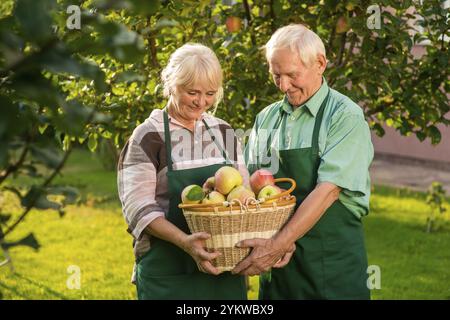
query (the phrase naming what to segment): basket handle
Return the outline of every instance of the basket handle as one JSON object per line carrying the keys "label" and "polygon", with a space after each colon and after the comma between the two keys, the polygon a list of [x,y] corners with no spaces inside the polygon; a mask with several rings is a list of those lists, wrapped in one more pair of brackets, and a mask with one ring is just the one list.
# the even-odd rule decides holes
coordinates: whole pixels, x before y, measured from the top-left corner
{"label": "basket handle", "polygon": [[264,201],[266,201],[280,198],[286,196],[291,195],[289,194],[293,192],[296,187],[296,183],[294,179],[289,178],[285,177],[286,178],[277,178],[273,181],[276,183],[281,182],[287,182],[291,183],[291,187],[287,190],[284,191],[280,193],[264,199]]}

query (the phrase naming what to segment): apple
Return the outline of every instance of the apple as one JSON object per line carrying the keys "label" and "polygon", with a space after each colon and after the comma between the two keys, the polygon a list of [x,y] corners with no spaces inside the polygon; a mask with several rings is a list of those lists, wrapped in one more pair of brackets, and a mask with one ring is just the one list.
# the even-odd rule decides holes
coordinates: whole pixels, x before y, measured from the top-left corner
{"label": "apple", "polygon": [[206,193],[208,193],[214,190],[215,184],[215,180],[214,176],[208,178],[203,185],[203,191]]}
{"label": "apple", "polygon": [[236,187],[228,194],[227,201],[231,202],[231,201],[236,199],[240,201],[243,204],[245,204],[247,199],[250,198],[255,198],[255,194],[253,191],[246,187],[242,185]]}
{"label": "apple", "polygon": [[238,17],[233,16],[229,16],[226,20],[226,27],[228,31],[228,32],[233,33],[237,32],[241,29],[242,25],[242,22],[240,18]]}
{"label": "apple", "polygon": [[202,201],[202,204],[213,204],[222,203],[226,200],[224,195],[216,191],[210,191],[212,192],[208,193]]}
{"label": "apple", "polygon": [[183,189],[181,196],[182,202],[184,204],[196,204],[201,202],[205,195],[205,194],[202,188],[198,185],[189,185]]}
{"label": "apple", "polygon": [[215,182],[215,190],[224,195],[228,195],[232,189],[243,184],[243,179],[239,171],[232,167],[228,166],[224,166],[219,169],[215,174],[214,178]]}
{"label": "apple", "polygon": [[260,190],[266,186],[269,185],[275,185],[274,178],[271,172],[265,169],[259,169],[252,174],[250,178],[250,185],[255,194],[259,194]]}
{"label": "apple", "polygon": [[339,34],[346,32],[350,29],[350,25],[347,17],[346,16],[342,16],[338,18],[336,25],[336,33]]}
{"label": "apple", "polygon": [[[261,190],[258,194],[258,200],[270,198],[269,197],[282,193],[282,189],[276,186],[272,185],[268,185],[261,189]],[[274,201],[276,201],[276,199],[271,199],[273,200],[265,201],[265,203],[270,203]]]}

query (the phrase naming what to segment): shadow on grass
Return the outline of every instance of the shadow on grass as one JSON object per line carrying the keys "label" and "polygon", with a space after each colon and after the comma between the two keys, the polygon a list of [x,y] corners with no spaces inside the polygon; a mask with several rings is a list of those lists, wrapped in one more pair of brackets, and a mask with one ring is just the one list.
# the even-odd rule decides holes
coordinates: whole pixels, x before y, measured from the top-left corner
{"label": "shadow on grass", "polygon": [[[13,276],[25,281],[34,286],[40,289],[43,289],[47,294],[59,299],[65,300],[69,300],[70,298],[42,284],[32,280],[26,277],[21,274],[16,272]],[[17,288],[11,287],[6,285],[1,282],[0,283],[0,287],[4,288],[12,292],[16,295],[21,297],[25,299],[34,299],[31,297],[29,297],[23,293],[17,290]]]}

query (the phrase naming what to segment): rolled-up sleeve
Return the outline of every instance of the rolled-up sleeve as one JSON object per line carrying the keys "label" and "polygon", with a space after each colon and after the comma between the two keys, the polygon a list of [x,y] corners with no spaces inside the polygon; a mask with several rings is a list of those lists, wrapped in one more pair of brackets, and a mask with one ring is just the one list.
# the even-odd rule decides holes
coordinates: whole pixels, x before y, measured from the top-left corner
{"label": "rolled-up sleeve", "polygon": [[344,193],[354,197],[359,197],[366,196],[367,184],[369,180],[369,169],[373,156],[373,146],[371,140],[369,127],[362,114],[345,114],[339,115],[332,119],[326,140],[325,148],[320,156],[321,160],[318,172],[318,179],[317,183],[324,182],[330,182],[342,188]]}
{"label": "rolled-up sleeve", "polygon": [[122,211],[125,219],[128,225],[128,230],[136,240],[140,238],[145,228],[155,219],[159,217],[164,217],[164,212],[156,200],[157,171],[154,165],[139,143],[130,138],[122,151],[119,161],[118,168],[118,175],[117,177],[119,197],[122,205]]}

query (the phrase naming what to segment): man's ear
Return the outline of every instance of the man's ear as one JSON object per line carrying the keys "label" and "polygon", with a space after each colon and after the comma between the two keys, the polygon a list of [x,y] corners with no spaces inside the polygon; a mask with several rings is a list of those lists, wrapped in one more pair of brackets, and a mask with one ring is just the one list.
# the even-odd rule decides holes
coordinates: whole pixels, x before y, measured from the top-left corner
{"label": "man's ear", "polygon": [[327,66],[327,60],[324,55],[318,54],[317,57],[317,64],[318,70],[321,76],[323,74]]}

